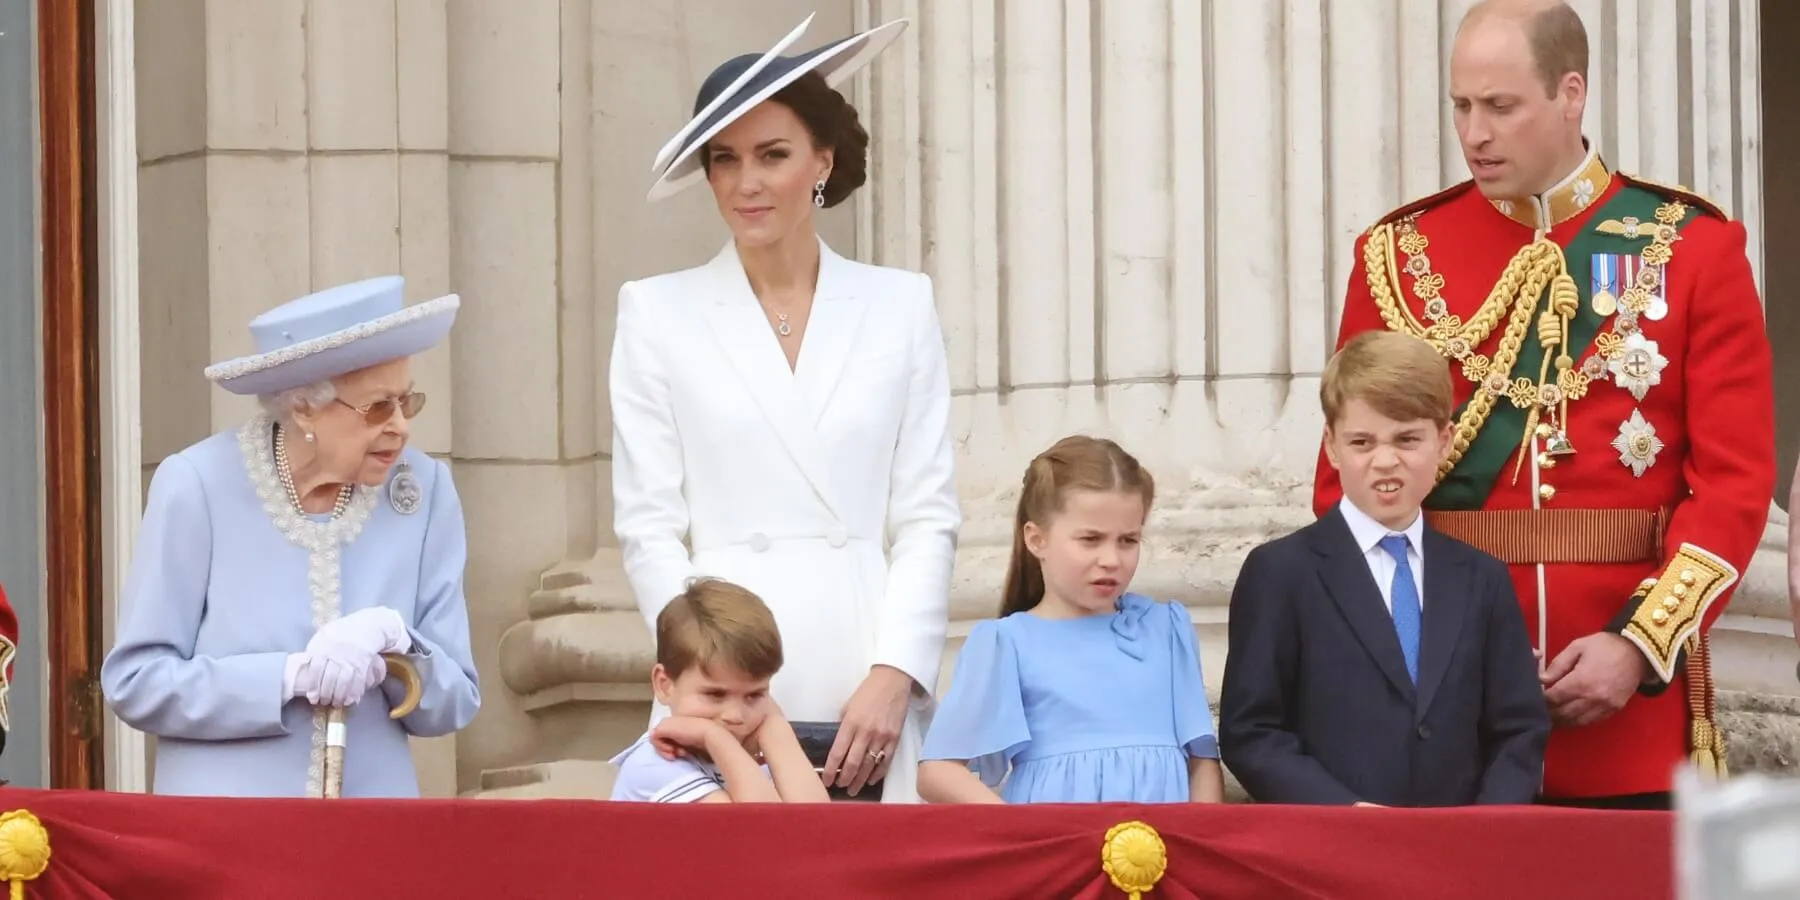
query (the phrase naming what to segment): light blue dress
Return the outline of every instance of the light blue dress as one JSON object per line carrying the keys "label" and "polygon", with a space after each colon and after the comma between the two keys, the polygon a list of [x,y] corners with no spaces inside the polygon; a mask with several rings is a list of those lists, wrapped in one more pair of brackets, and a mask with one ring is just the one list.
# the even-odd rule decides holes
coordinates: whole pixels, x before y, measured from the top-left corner
{"label": "light blue dress", "polygon": [[268,421],[260,416],[238,431],[218,434],[164,459],[153,476],[127,582],[123,588],[116,642],[102,665],[101,680],[106,700],[125,724],[157,736],[152,790],[159,794],[279,797],[309,796],[322,775],[324,722],[305,700],[282,697],[286,656],[304,650],[319,620],[373,606],[389,606],[408,624],[423,689],[419,708],[396,722],[387,716],[401,692],[390,679],[347,711],[343,797],[414,797],[420,792],[407,736],[440,736],[468,726],[480,704],[463,588],[466,547],[461,506],[447,467],[412,447],[401,455],[418,487],[417,505],[393,502],[389,485],[360,489],[347,514],[346,542],[310,549],[294,540],[329,525],[330,516],[299,516],[275,479]]}
{"label": "light blue dress", "polygon": [[977,623],[960,652],[951,684],[928,732],[921,758],[928,760],[968,760],[970,768],[1008,802],[1185,802],[1189,800],[1188,758],[1218,759],[1218,750],[1190,615],[1181,603],[1159,603],[1129,592],[1121,597],[1113,614],[1054,621],[1025,612]]}

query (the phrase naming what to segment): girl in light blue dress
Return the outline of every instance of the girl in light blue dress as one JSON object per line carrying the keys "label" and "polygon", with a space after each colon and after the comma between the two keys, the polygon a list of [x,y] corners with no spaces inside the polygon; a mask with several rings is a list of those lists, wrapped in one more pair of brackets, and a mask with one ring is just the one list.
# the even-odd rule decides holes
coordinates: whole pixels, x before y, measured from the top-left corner
{"label": "girl in light blue dress", "polygon": [[978,623],[963,645],[949,690],[926,736],[919,771],[919,794],[929,802],[1221,802],[1223,791],[1216,736],[1207,702],[1193,626],[1185,607],[1126,592],[1139,560],[1142,531],[1154,494],[1153,477],[1114,442],[1072,435],[1034,458],[1025,476],[1016,519],[1014,546],[999,618]]}

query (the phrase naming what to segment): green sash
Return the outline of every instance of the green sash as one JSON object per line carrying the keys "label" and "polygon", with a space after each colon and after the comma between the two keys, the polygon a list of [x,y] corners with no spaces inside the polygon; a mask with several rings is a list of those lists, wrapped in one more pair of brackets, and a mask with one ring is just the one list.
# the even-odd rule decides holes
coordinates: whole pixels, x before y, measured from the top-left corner
{"label": "green sash", "polygon": [[[1593,214],[1586,229],[1575,237],[1564,250],[1568,271],[1583,299],[1577,314],[1570,322],[1567,346],[1569,355],[1579,362],[1607,320],[1592,309],[1592,257],[1596,254],[1638,255],[1651,242],[1647,236],[1634,239],[1598,232],[1595,227],[1605,220],[1631,217],[1653,225],[1655,210],[1669,200],[1661,195],[1628,183],[1605,206]],[[1527,412],[1503,397],[1497,399],[1490,415],[1455,467],[1443,478],[1422,505],[1428,510],[1481,510],[1498,479],[1508,471],[1523,441]],[[1543,309],[1542,296],[1511,374],[1511,379],[1525,378],[1537,382],[1545,351],[1536,338],[1536,319]],[[1453,421],[1461,416],[1468,402],[1454,410]],[[1690,208],[1685,225],[1697,212]]]}

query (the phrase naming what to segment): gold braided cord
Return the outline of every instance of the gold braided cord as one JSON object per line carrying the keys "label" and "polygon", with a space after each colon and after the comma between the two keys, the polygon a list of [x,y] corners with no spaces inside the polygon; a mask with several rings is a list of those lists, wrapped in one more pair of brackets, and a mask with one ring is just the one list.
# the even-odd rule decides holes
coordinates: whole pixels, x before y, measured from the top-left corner
{"label": "gold braided cord", "polygon": [[1387,328],[1424,339],[1441,353],[1452,357],[1451,343],[1466,341],[1465,348],[1473,348],[1484,341],[1507,311],[1511,311],[1492,361],[1475,356],[1483,365],[1472,366],[1470,358],[1464,361],[1464,373],[1479,383],[1455,427],[1450,453],[1438,468],[1439,480],[1455,468],[1491,414],[1495,402],[1510,386],[1503,381],[1516,362],[1540,298],[1551,281],[1560,275],[1567,277],[1564,257],[1559,246],[1541,237],[1524,247],[1511,259],[1476,315],[1465,325],[1447,316],[1428,329],[1397,296],[1398,272],[1394,262],[1394,232],[1391,223],[1374,228],[1365,244],[1365,269],[1368,288]]}
{"label": "gold braided cord", "polygon": [[[1484,343],[1513,303],[1517,284],[1509,288],[1504,274],[1468,324],[1462,323],[1456,316],[1445,316],[1431,326],[1423,325],[1405,302],[1395,304],[1409,327],[1403,327],[1383,308],[1383,315],[1391,329],[1426,338],[1442,352],[1454,339],[1461,339],[1471,349]],[[1376,291],[1375,284],[1380,272],[1385,272],[1388,283],[1393,286],[1387,293],[1391,296],[1398,290],[1401,283],[1397,257],[1394,251],[1395,223],[1378,225],[1365,245],[1365,262],[1371,289]],[[1374,264],[1377,252],[1383,261],[1380,265]]]}

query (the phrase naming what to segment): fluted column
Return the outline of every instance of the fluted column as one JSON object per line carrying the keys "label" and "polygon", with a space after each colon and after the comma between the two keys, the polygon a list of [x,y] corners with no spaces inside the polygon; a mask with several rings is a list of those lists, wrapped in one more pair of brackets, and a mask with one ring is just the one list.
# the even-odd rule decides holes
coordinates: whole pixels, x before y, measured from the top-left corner
{"label": "fluted column", "polygon": [[483,676],[483,708],[473,725],[458,737],[458,787],[476,790],[485,771],[534,760],[542,734],[524,699],[505,688],[502,638],[506,630],[529,617],[529,599],[543,571],[571,555],[589,556],[595,547],[599,512],[591,249],[594,208],[587,150],[595,119],[589,100],[591,3],[586,0],[529,0],[500,4],[477,0],[449,0],[445,6],[448,74],[449,230],[452,282],[465,301],[453,343],[456,408],[452,455],[469,525],[470,562],[467,586],[476,664]]}

